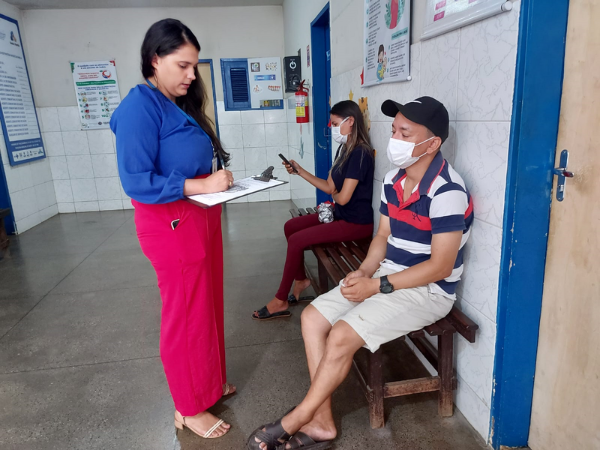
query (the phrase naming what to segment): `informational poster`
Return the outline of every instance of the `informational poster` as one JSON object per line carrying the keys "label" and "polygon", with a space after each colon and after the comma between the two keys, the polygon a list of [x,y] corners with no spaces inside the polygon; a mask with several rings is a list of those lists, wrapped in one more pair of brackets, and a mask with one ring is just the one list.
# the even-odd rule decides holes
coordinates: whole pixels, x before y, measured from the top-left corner
{"label": "informational poster", "polygon": [[121,99],[117,79],[115,60],[108,61],[76,62],[71,62],[71,67],[75,88],[76,96],[80,114],[81,126],[82,130],[109,128],[110,120],[113,111],[119,106]]}
{"label": "informational poster", "polygon": [[512,2],[505,0],[426,0],[427,4],[422,39],[428,39],[448,32],[475,22],[512,9]]}
{"label": "informational poster", "polygon": [[251,106],[253,109],[264,108],[283,108],[283,97],[281,61],[280,57],[270,57],[266,58],[249,58],[248,62],[249,84],[250,88]]}
{"label": "informational poster", "polygon": [[17,165],[46,157],[42,140],[21,39],[17,21],[6,16],[0,15],[0,119],[11,165]]}
{"label": "informational poster", "polygon": [[410,0],[365,0],[364,31],[364,74],[363,85],[368,86],[388,82],[405,81],[410,79]]}

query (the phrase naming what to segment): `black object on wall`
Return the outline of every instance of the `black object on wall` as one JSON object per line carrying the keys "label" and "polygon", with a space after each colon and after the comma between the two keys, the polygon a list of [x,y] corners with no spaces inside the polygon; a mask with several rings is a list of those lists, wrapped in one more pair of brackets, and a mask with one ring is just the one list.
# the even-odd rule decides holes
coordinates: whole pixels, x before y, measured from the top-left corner
{"label": "black object on wall", "polygon": [[301,70],[301,61],[300,56],[289,56],[284,58],[284,78],[285,92],[296,92],[299,86],[302,79]]}

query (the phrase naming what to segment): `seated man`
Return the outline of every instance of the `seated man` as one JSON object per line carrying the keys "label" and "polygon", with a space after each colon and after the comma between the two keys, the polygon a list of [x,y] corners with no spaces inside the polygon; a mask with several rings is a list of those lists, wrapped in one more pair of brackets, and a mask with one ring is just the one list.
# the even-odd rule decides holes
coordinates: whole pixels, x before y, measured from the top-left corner
{"label": "seated man", "polygon": [[350,273],[336,288],[314,300],[302,313],[302,329],[312,384],[304,400],[282,419],[258,429],[249,439],[247,448],[268,450],[289,448],[326,449],[337,433],[331,413],[331,395],[349,373],[354,353],[364,345],[373,353],[383,344],[431,324],[446,316],[452,308],[455,298],[455,290],[463,269],[463,247],[468,238],[473,220],[472,199],[462,179],[443,157],[439,149],[448,136],[449,124],[448,112],[441,102],[429,97],[423,97],[403,105],[388,99],[382,104],[382,113],[394,118],[387,154],[391,162],[397,167],[386,175],[383,184],[380,209],[381,215],[378,231],[371,244],[366,259],[357,271]]}

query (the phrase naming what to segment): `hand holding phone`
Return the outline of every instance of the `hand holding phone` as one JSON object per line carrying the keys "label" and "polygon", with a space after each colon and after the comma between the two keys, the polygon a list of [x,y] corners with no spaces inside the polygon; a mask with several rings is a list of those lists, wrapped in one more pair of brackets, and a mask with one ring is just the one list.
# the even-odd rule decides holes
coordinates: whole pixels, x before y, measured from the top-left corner
{"label": "hand holding phone", "polygon": [[280,157],[285,164],[290,166],[292,169],[294,173],[298,173],[298,172],[294,166],[281,154],[277,155]]}

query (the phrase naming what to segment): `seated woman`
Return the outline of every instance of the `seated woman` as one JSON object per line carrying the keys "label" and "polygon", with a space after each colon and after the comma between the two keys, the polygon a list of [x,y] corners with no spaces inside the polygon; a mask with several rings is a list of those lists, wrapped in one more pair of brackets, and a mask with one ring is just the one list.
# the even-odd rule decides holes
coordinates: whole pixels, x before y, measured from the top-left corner
{"label": "seated woman", "polygon": [[[340,144],[334,163],[327,180],[319,178],[303,169],[299,164],[292,160],[286,168],[290,174],[297,174],[321,191],[331,195],[335,203],[334,212],[334,221],[330,223],[320,223],[317,213],[294,218],[285,223],[284,230],[288,245],[285,267],[279,289],[272,300],[263,308],[253,313],[252,318],[258,320],[265,320],[290,316],[288,305],[298,303],[301,292],[311,285],[304,268],[304,250],[311,245],[362,239],[371,237],[373,230],[373,217],[372,202],[374,167],[374,151],[371,146],[362,113],[355,102],[349,100],[340,102],[333,106],[330,112],[333,139]],[[293,282],[293,294],[288,295]]]}

